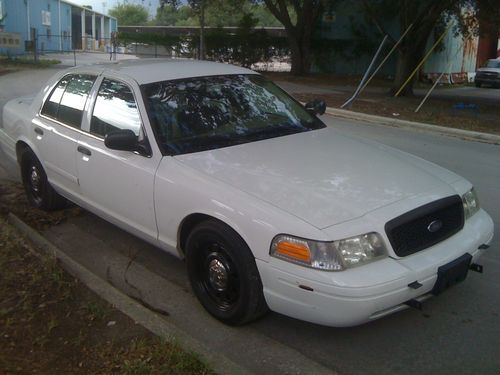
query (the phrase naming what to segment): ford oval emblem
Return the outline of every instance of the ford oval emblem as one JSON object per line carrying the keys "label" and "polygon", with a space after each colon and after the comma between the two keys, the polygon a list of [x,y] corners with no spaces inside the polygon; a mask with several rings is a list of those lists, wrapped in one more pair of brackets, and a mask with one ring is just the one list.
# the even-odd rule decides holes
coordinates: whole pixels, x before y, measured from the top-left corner
{"label": "ford oval emblem", "polygon": [[438,231],[442,228],[443,224],[443,223],[440,219],[432,221],[429,225],[428,224],[427,230],[432,233],[434,233]]}

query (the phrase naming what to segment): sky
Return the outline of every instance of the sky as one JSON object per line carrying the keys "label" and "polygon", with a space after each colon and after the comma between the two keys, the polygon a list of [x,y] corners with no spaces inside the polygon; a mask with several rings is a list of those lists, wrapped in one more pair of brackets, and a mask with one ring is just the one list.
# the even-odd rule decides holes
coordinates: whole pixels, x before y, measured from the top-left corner
{"label": "sky", "polygon": [[[92,6],[92,9],[99,12],[107,14],[108,10],[113,7],[120,3],[125,3],[127,2],[131,4],[138,4],[143,5],[147,8],[149,8],[150,15],[153,16],[156,14],[156,10],[159,4],[159,0],[68,0],[71,2],[80,5],[88,5]],[[103,3],[105,3],[105,7],[103,9]]]}

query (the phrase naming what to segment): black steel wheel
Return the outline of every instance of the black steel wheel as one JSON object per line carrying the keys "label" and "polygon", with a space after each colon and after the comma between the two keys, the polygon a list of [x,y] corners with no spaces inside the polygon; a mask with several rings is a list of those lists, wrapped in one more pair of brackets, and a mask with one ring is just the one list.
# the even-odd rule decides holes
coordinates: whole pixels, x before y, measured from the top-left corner
{"label": "black steel wheel", "polygon": [[226,324],[239,325],[252,321],[263,315],[268,310],[263,296],[262,285],[254,258],[249,248],[240,236],[225,224],[214,220],[201,223],[189,235],[186,246],[186,261],[190,280],[193,291],[201,303],[209,313]]}
{"label": "black steel wheel", "polygon": [[40,162],[34,153],[29,149],[25,149],[21,155],[21,173],[23,185],[29,202],[33,206],[40,209],[50,211],[66,207],[66,200],[57,193],[48,182],[46,174]]}

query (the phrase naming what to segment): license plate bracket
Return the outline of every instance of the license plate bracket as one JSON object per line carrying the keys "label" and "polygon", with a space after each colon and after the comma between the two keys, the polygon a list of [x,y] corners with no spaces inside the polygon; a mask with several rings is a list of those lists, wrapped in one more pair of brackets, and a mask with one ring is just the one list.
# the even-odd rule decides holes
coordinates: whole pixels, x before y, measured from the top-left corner
{"label": "license plate bracket", "polygon": [[432,294],[436,295],[440,294],[447,289],[452,286],[456,284],[465,280],[467,276],[470,265],[472,260],[472,256],[467,253],[451,262],[439,267],[437,273],[438,277],[434,286],[432,290]]}

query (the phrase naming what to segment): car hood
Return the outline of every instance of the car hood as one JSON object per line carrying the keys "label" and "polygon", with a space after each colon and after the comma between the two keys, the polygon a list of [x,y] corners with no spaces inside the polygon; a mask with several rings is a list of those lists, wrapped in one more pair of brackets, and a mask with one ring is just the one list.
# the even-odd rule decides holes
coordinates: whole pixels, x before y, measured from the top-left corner
{"label": "car hood", "polygon": [[476,71],[479,72],[483,72],[496,73],[500,73],[500,68],[496,68],[484,67],[485,68],[480,68]]}
{"label": "car hood", "polygon": [[318,228],[323,228],[362,216],[370,211],[406,198],[443,186],[460,179],[457,175],[433,164],[416,157],[374,142],[357,140],[340,134],[332,128],[328,128],[254,142],[213,150],[176,156],[177,160],[188,166],[256,197],[294,215]]}

